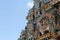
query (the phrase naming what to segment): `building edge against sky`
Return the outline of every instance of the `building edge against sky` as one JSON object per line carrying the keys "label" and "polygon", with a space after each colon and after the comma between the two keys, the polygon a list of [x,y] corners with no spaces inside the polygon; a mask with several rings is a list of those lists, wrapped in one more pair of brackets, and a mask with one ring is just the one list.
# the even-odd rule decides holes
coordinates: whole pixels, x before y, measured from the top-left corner
{"label": "building edge against sky", "polygon": [[[60,5],[60,0],[34,0],[34,6],[30,9],[26,18],[28,20],[27,24],[25,28],[26,29],[22,31],[19,39],[17,40],[45,40],[54,39],[58,34],[59,36],[60,30],[60,18],[59,20],[60,16],[60,13],[59,15],[60,11],[60,7],[59,3]],[[43,31],[43,29],[44,29],[44,30]]]}

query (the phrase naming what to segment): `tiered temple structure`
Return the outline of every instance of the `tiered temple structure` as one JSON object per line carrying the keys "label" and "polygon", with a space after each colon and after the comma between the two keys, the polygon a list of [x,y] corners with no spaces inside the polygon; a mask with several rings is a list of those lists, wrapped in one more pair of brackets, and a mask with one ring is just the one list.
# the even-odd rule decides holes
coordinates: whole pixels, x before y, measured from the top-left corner
{"label": "tiered temple structure", "polygon": [[17,40],[48,40],[55,39],[59,34],[60,36],[60,0],[34,0],[34,4],[33,8],[30,9],[26,18],[28,21],[27,26],[26,24],[25,30],[22,31],[19,39]]}

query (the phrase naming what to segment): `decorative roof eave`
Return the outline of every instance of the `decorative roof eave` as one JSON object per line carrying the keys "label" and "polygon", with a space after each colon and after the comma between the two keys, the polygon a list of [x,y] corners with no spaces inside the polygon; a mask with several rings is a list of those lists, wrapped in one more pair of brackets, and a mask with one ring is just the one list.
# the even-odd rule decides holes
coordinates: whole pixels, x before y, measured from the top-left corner
{"label": "decorative roof eave", "polygon": [[37,21],[38,22],[40,22],[44,17],[48,17],[49,18],[54,17],[50,14],[45,14],[41,16]]}

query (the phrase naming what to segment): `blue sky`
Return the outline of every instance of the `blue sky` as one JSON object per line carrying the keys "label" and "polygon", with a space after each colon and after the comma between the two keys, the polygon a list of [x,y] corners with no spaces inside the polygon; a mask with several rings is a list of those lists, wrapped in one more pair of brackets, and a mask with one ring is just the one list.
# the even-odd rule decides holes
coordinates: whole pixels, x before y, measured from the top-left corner
{"label": "blue sky", "polygon": [[33,0],[0,0],[0,40],[17,40],[19,38],[22,28],[23,30],[26,25],[27,20],[26,22],[26,16],[28,12],[28,9],[32,8],[31,7],[31,3],[28,3],[32,1]]}

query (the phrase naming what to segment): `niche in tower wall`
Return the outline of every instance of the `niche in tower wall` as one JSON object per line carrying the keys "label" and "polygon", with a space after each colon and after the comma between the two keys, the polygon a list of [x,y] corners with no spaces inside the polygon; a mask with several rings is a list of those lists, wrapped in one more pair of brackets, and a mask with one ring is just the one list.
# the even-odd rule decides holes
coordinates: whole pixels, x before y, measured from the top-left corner
{"label": "niche in tower wall", "polygon": [[41,9],[40,11],[40,15],[42,15]]}
{"label": "niche in tower wall", "polygon": [[39,9],[41,6],[41,2],[39,2]]}
{"label": "niche in tower wall", "polygon": [[57,16],[55,16],[55,23],[57,26]]}
{"label": "niche in tower wall", "polygon": [[33,22],[35,19],[35,15],[33,13]]}
{"label": "niche in tower wall", "polygon": [[56,28],[58,29],[55,29],[55,33],[56,32],[60,31],[60,29]]}
{"label": "niche in tower wall", "polygon": [[37,23],[36,25],[36,23],[32,24],[34,25],[34,31],[35,31]]}
{"label": "niche in tower wall", "polygon": [[27,27],[24,28],[27,29]]}
{"label": "niche in tower wall", "polygon": [[39,36],[42,36],[42,34],[43,33],[39,32]]}
{"label": "niche in tower wall", "polygon": [[49,30],[47,30],[43,33],[45,34],[49,33]]}

